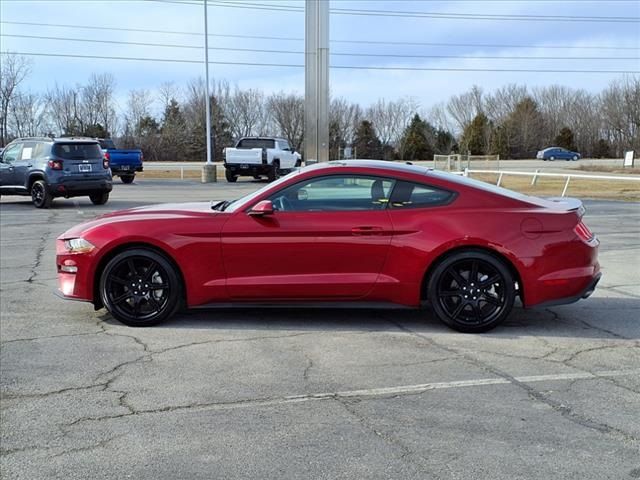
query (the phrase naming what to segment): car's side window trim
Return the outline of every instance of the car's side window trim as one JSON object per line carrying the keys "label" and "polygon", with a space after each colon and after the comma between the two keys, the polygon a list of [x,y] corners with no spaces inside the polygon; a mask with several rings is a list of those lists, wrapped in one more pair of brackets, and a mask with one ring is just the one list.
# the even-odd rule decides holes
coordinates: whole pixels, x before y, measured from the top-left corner
{"label": "car's side window trim", "polygon": [[352,176],[360,178],[364,178],[385,180],[391,182],[388,198],[384,199],[382,207],[377,209],[357,210],[306,210],[284,211],[279,211],[279,214],[290,213],[300,213],[302,212],[311,214],[318,213],[325,213],[329,212],[333,213],[342,212],[369,211],[384,211],[388,209],[391,196],[395,186],[399,180],[398,178],[373,174],[360,174],[338,173],[334,173],[316,177],[304,179],[273,192],[265,197],[257,199],[245,208],[243,212],[248,213],[254,205],[263,200],[270,200],[277,196],[281,193],[291,188],[314,181],[319,181],[339,177],[345,177]]}

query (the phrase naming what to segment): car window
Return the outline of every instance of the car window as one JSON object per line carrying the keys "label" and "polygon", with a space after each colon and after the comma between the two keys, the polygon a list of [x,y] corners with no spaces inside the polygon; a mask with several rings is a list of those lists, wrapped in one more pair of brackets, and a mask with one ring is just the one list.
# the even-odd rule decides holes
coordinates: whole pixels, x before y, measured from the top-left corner
{"label": "car window", "polygon": [[272,195],[270,199],[274,203],[274,208],[280,211],[344,211],[385,209],[395,181],[387,178],[353,175],[340,175],[323,177],[298,183]]}
{"label": "car window", "polygon": [[38,142],[35,147],[33,152],[32,155],[33,158],[38,159],[43,158],[49,155],[50,149],[50,143],[40,142]]}
{"label": "car window", "polygon": [[236,148],[242,149],[263,148],[269,149],[273,149],[275,144],[275,140],[271,139],[259,139],[250,138],[246,139],[242,139],[238,144]]}
{"label": "car window", "polygon": [[290,146],[289,146],[288,142],[284,141],[280,141],[280,149],[283,150],[290,150]]}
{"label": "car window", "polygon": [[104,149],[116,149],[116,147],[112,139],[98,139],[101,148]]}
{"label": "car window", "polygon": [[22,143],[17,143],[8,147],[7,147],[3,153],[3,162],[8,164],[16,161],[22,147]]}
{"label": "car window", "polygon": [[53,153],[54,155],[63,159],[74,160],[97,159],[102,159],[103,154],[98,143],[79,143],[76,142],[72,143],[56,143],[53,148]]}
{"label": "car window", "polygon": [[390,203],[391,209],[400,209],[426,207],[441,205],[449,203],[455,194],[453,192],[421,184],[404,181],[398,181],[395,186],[391,195]]}
{"label": "car window", "polygon": [[21,161],[25,161],[30,160],[35,157],[34,156],[34,150],[36,146],[36,142],[24,142],[22,150],[19,159]]}

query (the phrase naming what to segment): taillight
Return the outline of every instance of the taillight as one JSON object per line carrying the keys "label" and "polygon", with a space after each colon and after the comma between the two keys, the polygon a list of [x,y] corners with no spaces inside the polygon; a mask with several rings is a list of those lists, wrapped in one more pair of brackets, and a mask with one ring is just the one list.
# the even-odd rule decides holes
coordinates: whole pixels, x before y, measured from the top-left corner
{"label": "taillight", "polygon": [[593,233],[590,230],[581,220],[573,229],[577,236],[582,240],[588,244],[594,237]]}
{"label": "taillight", "polygon": [[63,162],[59,160],[49,160],[48,163],[49,168],[50,168],[53,170],[62,170],[63,168]]}
{"label": "taillight", "polygon": [[108,169],[110,166],[110,155],[108,151],[104,151],[103,156],[103,167],[104,169]]}

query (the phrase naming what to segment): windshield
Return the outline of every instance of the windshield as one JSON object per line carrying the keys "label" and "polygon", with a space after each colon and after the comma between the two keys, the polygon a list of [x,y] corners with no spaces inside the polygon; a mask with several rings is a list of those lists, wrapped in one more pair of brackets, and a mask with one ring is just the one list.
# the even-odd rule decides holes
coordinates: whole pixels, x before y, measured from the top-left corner
{"label": "windshield", "polygon": [[99,139],[100,147],[103,149],[116,149],[115,145],[112,139]]}
{"label": "windshield", "polygon": [[242,206],[249,203],[253,200],[261,196],[265,192],[289,180],[292,176],[299,175],[299,171],[295,171],[283,177],[276,181],[271,183],[252,193],[229,203],[223,210],[229,212],[235,212]]}
{"label": "windshield", "polygon": [[72,160],[102,159],[103,155],[98,143],[97,142],[91,143],[79,143],[76,142],[72,143],[56,143],[53,147],[53,155],[63,159]]}
{"label": "windshield", "polygon": [[248,139],[242,139],[238,144],[236,148],[243,149],[262,148],[269,149],[273,149],[276,142],[272,139],[246,138]]}

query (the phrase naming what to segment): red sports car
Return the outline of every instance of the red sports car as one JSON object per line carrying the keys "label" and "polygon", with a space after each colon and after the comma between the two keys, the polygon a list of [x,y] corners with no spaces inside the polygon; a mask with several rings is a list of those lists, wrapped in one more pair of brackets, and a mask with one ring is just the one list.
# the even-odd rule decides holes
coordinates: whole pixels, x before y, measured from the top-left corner
{"label": "red sports car", "polygon": [[464,332],[486,332],[507,318],[518,295],[524,307],[570,303],[591,295],[601,275],[597,258],[598,241],[581,220],[585,208],[575,199],[543,199],[527,196],[481,182],[412,165],[374,161],[338,161],[306,167],[233,202],[156,205],[111,213],[70,229],[57,239],[57,264],[60,292],[67,298],[92,302],[96,309],[104,307],[118,320],[130,326],[150,326],[170,318],[178,309],[238,305],[356,306],[417,308],[429,304],[437,317],[451,327]]}

